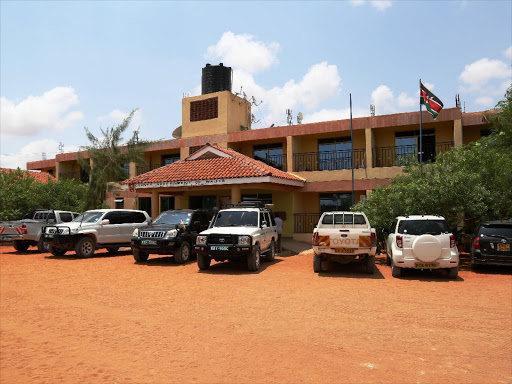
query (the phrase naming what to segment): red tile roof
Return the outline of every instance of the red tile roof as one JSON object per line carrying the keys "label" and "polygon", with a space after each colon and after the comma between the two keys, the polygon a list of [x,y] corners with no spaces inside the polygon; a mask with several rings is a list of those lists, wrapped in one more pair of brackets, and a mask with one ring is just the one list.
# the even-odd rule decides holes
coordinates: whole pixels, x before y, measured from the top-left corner
{"label": "red tile roof", "polygon": [[[55,177],[45,172],[38,172],[22,170],[20,171],[26,176],[28,175],[34,178],[35,181],[43,183],[47,183],[50,180],[56,181]],[[1,168],[0,167],[0,172],[4,172],[8,173],[17,171],[15,169]]]}
{"label": "red tile roof", "polygon": [[123,184],[136,184],[181,181],[225,179],[270,176],[295,181],[304,181],[304,179],[289,173],[274,168],[260,161],[251,158],[233,150],[224,148],[213,144],[206,145],[229,155],[229,157],[221,157],[190,159],[190,156],[186,159],[178,161],[124,181]]}

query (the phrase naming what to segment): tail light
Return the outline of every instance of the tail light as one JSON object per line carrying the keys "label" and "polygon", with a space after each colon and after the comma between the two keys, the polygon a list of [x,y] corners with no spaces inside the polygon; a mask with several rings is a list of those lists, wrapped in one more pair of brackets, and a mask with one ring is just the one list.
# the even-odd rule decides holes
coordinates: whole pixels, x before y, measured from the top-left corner
{"label": "tail light", "polygon": [[450,248],[455,248],[456,244],[455,240],[455,236],[454,235],[450,235]]}
{"label": "tail light", "polygon": [[480,249],[479,237],[478,236],[474,239],[473,244],[473,249],[478,250]]}
{"label": "tail light", "polygon": [[27,230],[27,226],[24,224],[23,223],[21,227],[22,229],[22,234],[26,234],[28,233]]}
{"label": "tail light", "polygon": [[373,233],[372,231],[370,238],[371,236],[371,241],[372,247],[375,246],[376,246],[377,242],[377,238],[376,233]]}
{"label": "tail light", "polygon": [[318,246],[318,232],[315,232],[313,235],[312,241],[312,245],[314,246]]}
{"label": "tail light", "polygon": [[403,248],[403,237],[401,236],[396,236],[396,244],[398,248]]}

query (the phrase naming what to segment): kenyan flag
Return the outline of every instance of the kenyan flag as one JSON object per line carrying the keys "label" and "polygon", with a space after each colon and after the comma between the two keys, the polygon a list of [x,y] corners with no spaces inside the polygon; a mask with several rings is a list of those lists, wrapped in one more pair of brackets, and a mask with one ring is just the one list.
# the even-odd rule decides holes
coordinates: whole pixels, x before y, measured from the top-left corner
{"label": "kenyan flag", "polygon": [[438,98],[430,91],[420,82],[420,104],[425,105],[427,110],[431,113],[433,119],[436,119],[438,115],[443,107],[443,104],[439,98]]}

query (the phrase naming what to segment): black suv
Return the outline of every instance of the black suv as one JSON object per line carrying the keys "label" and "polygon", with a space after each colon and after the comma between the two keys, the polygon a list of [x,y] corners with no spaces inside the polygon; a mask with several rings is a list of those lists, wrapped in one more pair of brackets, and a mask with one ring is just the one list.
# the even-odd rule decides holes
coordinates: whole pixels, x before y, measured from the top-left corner
{"label": "black suv", "polygon": [[506,221],[495,221],[483,222],[478,228],[472,242],[470,255],[472,268],[476,268],[480,265],[512,265],[512,220]]}
{"label": "black suv", "polygon": [[197,234],[208,228],[209,222],[213,214],[204,210],[194,210],[185,209],[181,210],[171,210],[161,213],[150,225],[134,230],[131,243],[134,258],[136,262],[146,261],[150,254],[173,255],[176,263],[182,264],[188,261],[192,254],[192,250]]}

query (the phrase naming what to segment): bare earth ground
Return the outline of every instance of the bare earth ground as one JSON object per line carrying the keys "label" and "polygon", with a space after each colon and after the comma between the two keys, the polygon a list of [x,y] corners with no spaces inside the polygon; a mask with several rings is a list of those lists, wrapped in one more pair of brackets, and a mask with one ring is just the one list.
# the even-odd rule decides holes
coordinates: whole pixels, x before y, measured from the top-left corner
{"label": "bare earth ground", "polygon": [[400,383],[512,383],[512,271],[493,268],[476,273],[463,266],[459,279],[448,281],[443,272],[415,272],[401,279],[392,278],[383,258],[378,259],[378,270],[373,277],[362,273],[361,265],[335,266],[333,272],[313,274],[311,253],[278,258],[272,264],[264,263],[260,273],[250,274],[242,267],[226,263],[215,264],[209,273],[200,273],[195,262],[179,267],[172,258],[154,256],[142,265],[136,264],[128,251],[112,258],[102,252],[92,259],[77,259],[73,252],[61,258],[29,251],[16,255],[11,247],[0,247],[0,378],[2,383]]}

